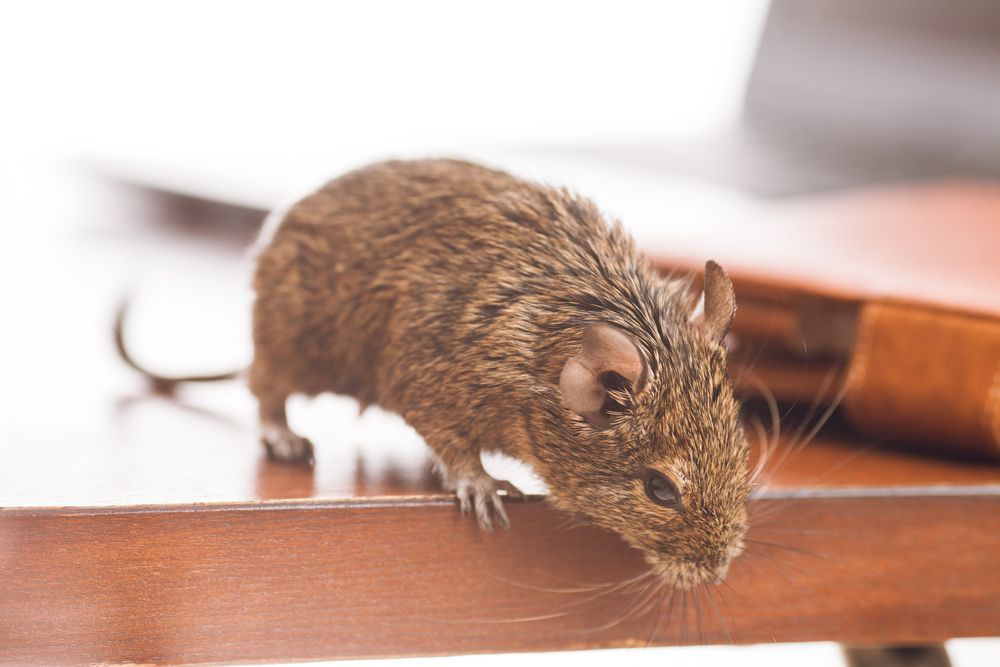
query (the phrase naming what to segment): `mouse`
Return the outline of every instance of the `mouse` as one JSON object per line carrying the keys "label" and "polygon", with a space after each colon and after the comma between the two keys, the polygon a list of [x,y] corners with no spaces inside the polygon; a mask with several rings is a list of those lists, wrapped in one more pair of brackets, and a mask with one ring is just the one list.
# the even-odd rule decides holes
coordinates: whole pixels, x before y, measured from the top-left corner
{"label": "mouse", "polygon": [[270,458],[311,465],[315,457],[313,443],[290,428],[284,406],[291,395],[342,394],[399,414],[426,441],[445,485],[485,531],[510,524],[503,500],[524,495],[508,481],[494,479],[482,468],[481,453],[495,450],[528,464],[549,488],[548,502],[613,531],[643,553],[652,570],[677,589],[723,580],[732,560],[743,551],[750,483],[749,447],[728,372],[726,338],[737,310],[734,288],[725,270],[713,260],[706,262],[700,295],[691,276],[663,276],[641,255],[619,221],[607,218],[592,201],[567,189],[533,183],[497,169],[454,159],[388,160],[341,175],[277,214],[266,224],[255,256],[253,321],[254,356],[248,370],[217,375],[170,378],[151,373],[130,357],[122,336],[124,310],[116,322],[116,341],[122,357],[164,391],[181,382],[223,380],[243,375],[258,403],[261,440]]}

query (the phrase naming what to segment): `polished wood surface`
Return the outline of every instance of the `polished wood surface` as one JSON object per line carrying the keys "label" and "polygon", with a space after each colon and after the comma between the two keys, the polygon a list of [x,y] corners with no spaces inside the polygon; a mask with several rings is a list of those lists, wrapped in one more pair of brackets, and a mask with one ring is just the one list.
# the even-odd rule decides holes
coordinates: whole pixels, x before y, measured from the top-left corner
{"label": "polished wood surface", "polygon": [[511,505],[512,530],[484,536],[444,498],[222,506],[183,508],[18,511],[0,514],[5,575],[0,585],[0,660],[12,663],[52,661],[189,663],[561,649],[656,644],[838,640],[861,644],[929,642],[959,636],[995,634],[1000,618],[996,557],[1000,527],[1000,499],[992,493],[973,496],[926,495],[792,498],[755,503],[758,520],[749,552],[735,563],[724,587],[698,593],[697,612],[691,595],[659,598],[641,581],[616,591],[613,586],[643,571],[642,560],[612,535],[588,526],[574,527],[567,517],[536,501]]}
{"label": "polished wood surface", "polygon": [[[113,200],[117,218],[73,205],[22,234],[35,245],[0,249],[1,259],[24,276],[10,299],[23,315],[0,351],[4,407],[0,457],[0,663],[131,662],[192,663],[528,650],[657,644],[836,640],[859,644],[923,642],[1000,633],[1000,466],[907,455],[854,438],[837,425],[803,446],[795,436],[798,423],[814,424],[802,408],[789,417],[752,506],[752,541],[722,587],[670,599],[637,579],[644,562],[617,537],[550,508],[541,498],[510,504],[512,530],[487,536],[460,515],[430,473],[423,443],[399,419],[373,409],[360,416],[353,401],[330,397],[293,404],[292,421],[318,445],[315,470],[265,461],[256,440],[252,398],[239,382],[185,389],[174,399],[156,396],[114,358],[109,326],[119,298],[129,288],[136,298],[128,333],[139,357],[165,371],[213,371],[244,363],[249,355],[245,261],[228,246],[140,224],[152,214]],[[490,468],[540,492],[537,483],[505,461],[489,461]]]}

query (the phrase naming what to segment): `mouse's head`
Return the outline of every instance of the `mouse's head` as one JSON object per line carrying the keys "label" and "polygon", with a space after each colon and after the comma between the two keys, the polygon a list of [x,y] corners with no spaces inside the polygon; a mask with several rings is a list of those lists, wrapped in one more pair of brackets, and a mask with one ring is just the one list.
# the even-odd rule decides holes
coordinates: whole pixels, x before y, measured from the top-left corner
{"label": "mouse's head", "polygon": [[735,314],[734,292],[728,276],[720,266],[711,261],[706,265],[704,311],[693,318],[676,300],[661,305],[656,340],[637,340],[641,335],[627,332],[629,327],[603,322],[591,323],[584,331],[579,352],[565,363],[559,384],[576,441],[567,463],[576,473],[554,484],[556,502],[620,533],[629,543],[643,551],[650,564],[673,586],[685,589],[724,578],[731,560],[742,551],[747,522],[746,503],[749,487],[748,446],[728,376],[724,340]]}

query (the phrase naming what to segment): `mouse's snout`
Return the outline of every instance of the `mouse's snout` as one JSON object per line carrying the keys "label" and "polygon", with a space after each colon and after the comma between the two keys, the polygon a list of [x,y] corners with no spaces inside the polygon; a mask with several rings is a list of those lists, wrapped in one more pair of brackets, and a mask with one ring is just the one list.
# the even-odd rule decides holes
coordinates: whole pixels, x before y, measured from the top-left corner
{"label": "mouse's snout", "polygon": [[689,543],[689,548],[682,553],[675,551],[650,555],[648,559],[660,573],[673,587],[685,590],[692,589],[704,584],[712,584],[721,583],[727,577],[732,561],[742,553],[745,547],[744,540],[745,526],[741,526],[728,532],[723,536],[717,536]]}
{"label": "mouse's snout", "polygon": [[721,583],[728,574],[729,566],[729,560],[709,565],[705,563],[692,561],[678,561],[670,563],[660,563],[660,576],[667,580],[672,587],[683,590],[689,590],[705,584],[712,584]]}
{"label": "mouse's snout", "polygon": [[745,547],[743,539],[741,538],[734,542],[725,544],[720,550],[720,557],[715,560],[714,577],[708,579],[705,583],[715,584],[720,583],[725,580],[728,573],[731,562],[741,554]]}

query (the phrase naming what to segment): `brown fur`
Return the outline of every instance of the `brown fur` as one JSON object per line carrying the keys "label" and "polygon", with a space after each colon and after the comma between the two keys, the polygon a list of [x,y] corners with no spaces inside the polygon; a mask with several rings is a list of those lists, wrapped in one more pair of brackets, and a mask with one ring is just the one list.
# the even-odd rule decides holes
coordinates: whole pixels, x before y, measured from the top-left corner
{"label": "brown fur", "polygon": [[[345,174],[291,208],[258,258],[254,318],[255,357],[249,373],[250,388],[259,399],[265,438],[273,454],[286,458],[311,457],[311,445],[286,429],[283,406],[288,395],[335,392],[397,412],[421,434],[440,462],[447,481],[458,488],[464,505],[474,501],[481,521],[489,525],[489,503],[497,520],[505,520],[493,482],[479,464],[481,450],[498,450],[529,463],[550,488],[552,502],[616,531],[640,550],[672,585],[686,588],[724,575],[730,559],[740,551],[746,522],[747,447],[726,370],[725,350],[715,333],[689,322],[692,301],[686,283],[662,280],[639,256],[619,224],[609,225],[591,201],[559,189],[545,188],[478,165],[448,160],[381,163]],[[636,396],[628,384],[613,389],[609,428],[598,429],[566,407],[559,389],[560,374],[567,360],[580,352],[584,327],[601,321],[616,326],[633,340],[649,372]],[[640,475],[650,467],[664,473],[680,489],[683,511],[660,507],[647,498]]]}

